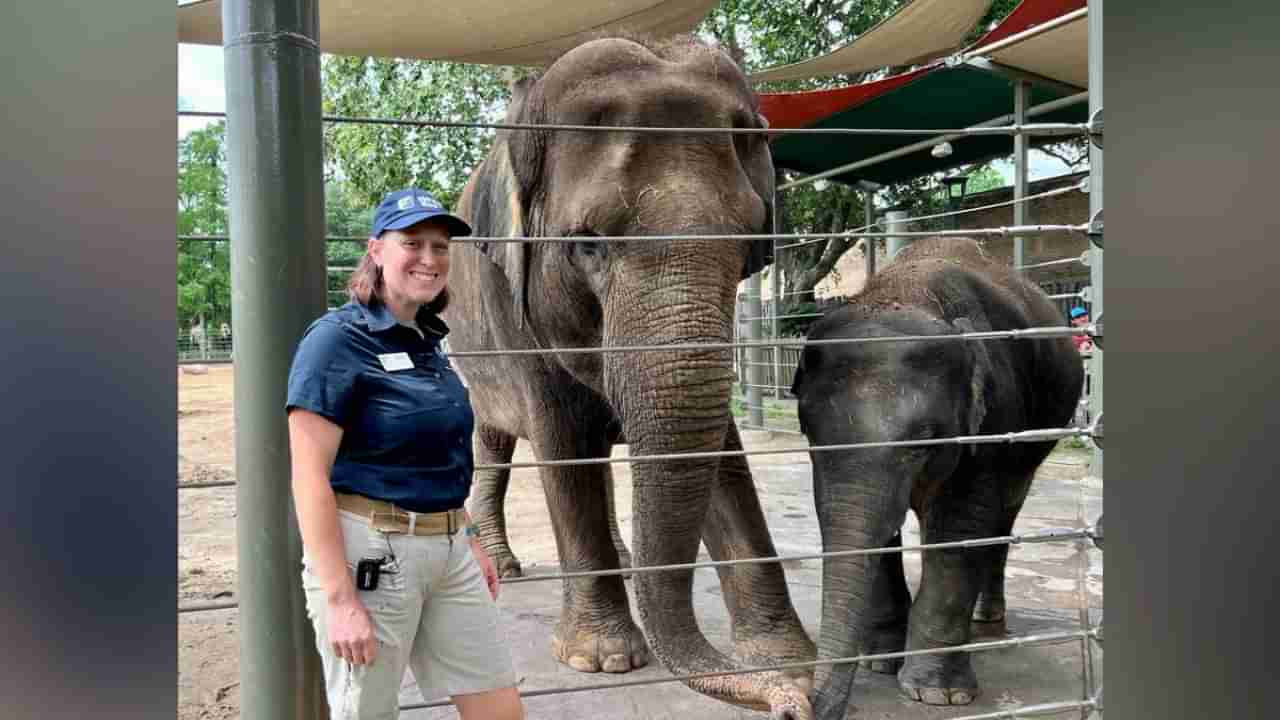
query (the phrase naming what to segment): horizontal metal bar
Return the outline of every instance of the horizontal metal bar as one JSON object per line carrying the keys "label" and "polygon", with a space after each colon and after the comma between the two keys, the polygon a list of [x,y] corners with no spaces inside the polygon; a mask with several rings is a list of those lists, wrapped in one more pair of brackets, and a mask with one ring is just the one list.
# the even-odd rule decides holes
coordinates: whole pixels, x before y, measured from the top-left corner
{"label": "horizontal metal bar", "polygon": [[743,430],[766,431],[770,432],[797,435],[804,435],[800,431],[774,427],[764,426],[758,426],[740,423],[737,427]]}
{"label": "horizontal metal bar", "polygon": [[[984,211],[1018,204],[1081,190],[1087,183],[1082,179],[1079,183],[1008,201],[944,212],[895,220],[894,224],[904,224]],[[791,244],[777,246],[774,251],[811,245],[820,240],[810,240]],[[873,222],[855,229],[849,232],[860,232],[883,224],[878,222]]]}
{"label": "horizontal metal bar", "polygon": [[962,54],[962,59],[985,56],[1044,33],[1087,16],[1088,8],[1084,7],[1009,36],[984,46],[969,51]]}
{"label": "horizontal metal bar", "polygon": [[1019,266],[1015,269],[1022,270],[1028,270],[1047,267],[1080,263],[1082,262],[1082,257],[1075,257],[1071,258],[1066,258]]}
{"label": "horizontal metal bar", "polygon": [[[498,123],[409,119],[369,118],[347,116],[325,115],[322,120],[329,123],[427,127],[538,131],[627,132],[647,134],[712,135],[933,135],[944,133],[967,135],[1013,135],[1054,136],[1087,134],[1091,127],[1086,123],[1034,123],[953,129],[867,128],[747,128],[624,126],[559,124]],[[225,113],[213,111],[180,111],[178,116],[207,117],[225,117]]]}
{"label": "horizontal metal bar", "polygon": [[907,546],[894,546],[878,548],[865,548],[794,555],[687,563],[636,567],[621,569],[578,571],[503,579],[501,584],[513,584],[592,577],[620,576],[725,567],[749,564],[766,564],[818,559],[881,555],[903,552],[922,552],[928,550],[943,550],[964,549],[1002,545],[1012,545],[1067,541],[1092,537],[1092,528],[1045,528],[1040,530],[1020,534]]}
{"label": "horizontal metal bar", "polygon": [[[602,236],[540,236],[530,237],[462,236],[449,238],[451,243],[567,243],[588,242],[595,243],[701,241],[740,241],[848,238],[878,238],[970,236],[1003,236],[1063,233],[1087,233],[1088,223],[1076,225],[1032,225],[956,230],[916,231],[861,233],[777,233],[755,234]],[[177,236],[179,241],[230,241],[229,235],[183,235]],[[327,242],[364,242],[367,238],[344,236],[327,236]]]}
{"label": "horizontal metal bar", "polygon": [[230,600],[232,601],[216,601],[196,602],[178,606],[178,613],[180,614],[218,610],[227,609],[238,609],[238,601]]}
{"label": "horizontal metal bar", "polygon": [[[941,135],[821,172],[805,176],[777,186],[779,192],[804,184],[846,173],[920,151],[930,149],[936,144],[962,138],[969,133],[950,133]],[[1082,92],[1035,106],[1026,111],[1029,118],[1088,101],[1088,93]],[[970,127],[972,129],[997,126],[1015,119],[1014,113],[1009,113]]]}
{"label": "horizontal metal bar", "polygon": [[[525,691],[520,693],[521,699],[551,695],[614,689],[675,682],[682,682],[719,677],[785,670],[814,668],[824,665],[837,665],[959,652],[982,652],[1009,648],[1069,643],[1089,637],[1089,633],[1084,631],[1057,632],[1011,638],[1004,640],[971,643],[949,647],[925,649],[809,661],[800,661],[726,671],[685,674],[659,678],[602,683],[581,686]],[[449,700],[405,704],[400,706],[401,710],[444,707],[453,703]]]}
{"label": "horizontal metal bar", "polygon": [[1065,428],[1061,429],[1034,430],[990,435],[960,436],[915,440],[872,442],[747,451],[742,450],[675,453],[619,457],[606,457],[495,464],[478,464],[473,467],[475,471],[562,466],[681,461],[730,457],[744,457],[756,455],[797,454],[816,452],[860,450],[879,448],[1029,442],[1044,442],[1075,437],[1088,437],[1092,434],[1090,428]]}
{"label": "horizontal metal bar", "polygon": [[[593,577],[620,576],[725,567],[738,565],[780,563],[804,560],[881,555],[932,550],[966,549],[999,545],[1017,545],[1067,541],[1075,539],[1088,539],[1097,536],[1094,527],[1073,528],[1055,527],[1018,534],[927,544],[856,549],[754,558],[634,567],[625,569],[578,571],[500,579],[502,585]],[[179,605],[178,612],[183,613],[235,608],[236,601],[214,601]]]}
{"label": "horizontal metal bar", "polygon": [[779,315],[777,316],[771,315],[755,317],[737,318],[739,322],[762,320],[793,319],[802,318],[821,317],[826,313],[805,313],[803,314]]}
{"label": "horizontal metal bar", "polygon": [[209,488],[230,487],[236,484],[236,480],[227,480],[223,481],[213,481],[186,483],[179,484],[177,489],[194,489]]}
{"label": "horizontal metal bar", "polygon": [[[190,242],[219,242],[230,241],[229,235],[178,235],[176,239],[180,242],[192,241]],[[369,238],[362,236],[326,236],[325,241],[333,243],[344,242],[359,243],[365,243]]]}
{"label": "horizontal metal bar", "polygon": [[1071,299],[1082,298],[1083,296],[1079,291],[1074,293],[1069,293],[1055,294],[1046,296],[1049,300]]}
{"label": "horizontal metal bar", "polygon": [[[998,434],[961,436],[925,439],[808,446],[765,450],[741,450],[675,453],[618,457],[604,457],[493,464],[476,464],[474,471],[565,466],[680,461],[715,458],[857,450],[897,447],[1032,442],[1044,442],[1075,437],[1091,437],[1092,428],[1040,429]],[[235,481],[216,481],[218,482],[179,484],[178,489],[234,486]]]}
{"label": "horizontal metal bar", "polygon": [[999,237],[1062,233],[1086,234],[1089,226],[1085,223],[1068,225],[1029,225],[957,230],[880,232],[730,234],[718,235],[652,235],[630,236],[547,236],[525,237],[465,236],[449,238],[451,243],[573,243],[584,242],[599,243],[699,241],[742,241],[850,238],[913,238],[990,236]]}
{"label": "horizontal metal bar", "polygon": [[1025,706],[975,715],[969,715],[953,718],[950,720],[1017,720],[1030,717],[1059,714],[1080,710],[1092,710],[1097,706],[1097,702],[1091,699],[1085,700],[1045,703]]}
{"label": "horizontal metal bar", "polygon": [[1087,335],[1096,331],[1093,326],[1031,328],[1012,330],[917,336],[882,336],[812,340],[804,339],[786,339],[721,343],[686,343],[666,345],[627,345],[575,348],[570,347],[554,348],[530,348],[499,350],[453,351],[444,354],[450,358],[501,356],[505,355],[582,354],[651,351],[681,351],[726,350],[739,348],[798,347],[822,345],[888,343],[936,340],[941,341],[961,341],[1007,339],[1039,339]]}

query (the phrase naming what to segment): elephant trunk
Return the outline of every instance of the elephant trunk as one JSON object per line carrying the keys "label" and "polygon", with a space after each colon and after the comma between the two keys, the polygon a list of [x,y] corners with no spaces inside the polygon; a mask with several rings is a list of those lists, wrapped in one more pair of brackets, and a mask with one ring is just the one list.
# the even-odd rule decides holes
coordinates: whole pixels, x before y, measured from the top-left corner
{"label": "elephant trunk", "polygon": [[[730,399],[733,379],[730,349],[604,354],[605,391],[622,420],[632,456],[722,451],[730,422]],[[738,272],[724,273],[724,261],[713,256],[696,257],[687,242],[664,258],[661,287],[634,294],[623,289],[606,308],[606,337],[610,343],[663,345],[730,342],[732,336],[733,298]],[[639,462],[632,465],[634,514],[632,549],[633,567],[695,562],[713,484],[719,471],[719,458]],[[731,671],[740,667],[710,644],[697,625],[693,608],[693,571],[641,573],[634,576],[637,610],[653,654],[674,674]],[[759,709],[773,709],[775,717],[808,717],[806,694],[778,672],[697,679],[688,683],[692,689],[725,701]]]}
{"label": "elephant trunk", "polygon": [[[905,518],[908,494],[882,471],[848,462],[843,453],[813,453],[815,502],[824,552],[830,552],[886,546]],[[818,654],[819,660],[855,656],[860,652],[867,631],[872,593],[882,566],[881,558],[874,555],[855,555],[824,559],[823,569],[821,621]],[[815,673],[814,712],[818,720],[836,720],[844,717],[851,697],[857,662],[837,665],[819,665]]]}

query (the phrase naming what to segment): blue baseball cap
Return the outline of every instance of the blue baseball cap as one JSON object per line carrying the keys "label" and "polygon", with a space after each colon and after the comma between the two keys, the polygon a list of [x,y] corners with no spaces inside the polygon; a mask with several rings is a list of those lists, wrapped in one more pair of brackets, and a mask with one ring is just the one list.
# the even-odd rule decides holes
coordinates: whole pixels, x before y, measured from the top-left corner
{"label": "blue baseball cap", "polygon": [[440,219],[446,222],[450,236],[464,236],[472,234],[472,228],[462,219],[448,212],[441,203],[428,193],[418,188],[409,188],[388,193],[379,204],[374,216],[372,228],[372,237],[378,237],[387,230],[400,230],[429,219]]}
{"label": "blue baseball cap", "polygon": [[1088,314],[1088,311],[1084,307],[1080,306],[1074,306],[1070,311],[1070,317],[1073,319]]}

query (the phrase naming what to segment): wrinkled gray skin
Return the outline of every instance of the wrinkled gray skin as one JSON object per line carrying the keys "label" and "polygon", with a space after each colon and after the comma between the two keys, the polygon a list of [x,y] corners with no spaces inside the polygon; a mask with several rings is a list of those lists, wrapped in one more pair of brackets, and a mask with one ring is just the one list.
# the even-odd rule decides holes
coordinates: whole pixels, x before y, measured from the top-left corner
{"label": "wrinkled gray skin", "polygon": [[[1069,338],[1028,340],[952,341],[927,340],[805,347],[794,386],[802,429],[814,446],[984,434],[1061,427],[1070,422],[1081,391],[1083,366]],[[815,502],[825,551],[901,545],[900,528],[910,507],[918,516],[925,544],[1009,534],[1035,472],[1055,443],[1037,443],[948,445],[813,452]],[[1004,570],[1008,545],[924,552],[921,586],[913,603],[907,587],[900,553],[825,560],[819,657],[826,658],[960,645],[970,640],[970,621],[1004,621]],[[1038,288],[1017,278],[1008,268],[989,263],[973,240],[932,238],[909,246],[847,306],[829,313],[812,327],[808,339],[913,335],[943,336],[954,333],[1062,325],[1060,314]],[[909,696],[930,704],[968,704],[979,688],[967,652],[874,663],[872,670],[898,673],[899,684]],[[819,667],[813,699],[816,717],[830,720],[846,717],[856,667]]]}
{"label": "wrinkled gray skin", "polygon": [[[454,244],[451,250],[450,342],[452,351],[730,342],[737,282],[765,262],[764,243],[701,241]],[[459,210],[480,236],[724,235],[765,232],[770,223],[773,168],[764,136],[503,131],[464,191]],[[454,359],[469,385],[480,435],[476,463],[499,462],[509,455],[509,438],[526,438],[540,460],[607,456],[616,429],[624,433],[633,455],[730,450],[742,447],[730,413],[732,373],[730,350],[537,355]],[[624,672],[646,664],[650,649],[673,674],[729,670],[756,663],[813,657],[815,650],[795,614],[780,566],[766,563],[722,569],[720,579],[736,645],[733,659],[710,646],[693,617],[691,572],[641,574],[632,578],[643,637],[632,620],[622,579],[616,576],[567,580],[552,644],[555,657],[581,671]],[[516,86],[506,120],[521,123],[734,127],[763,127],[752,92],[742,73],[726,55],[686,38],[652,50],[628,39],[610,38],[588,42],[566,53],[535,80]],[[700,539],[717,560],[776,555],[744,457],[639,463],[633,466],[633,555],[636,566],[694,562]],[[617,568],[620,562],[609,532],[604,465],[541,467],[541,476],[562,566],[568,571]],[[729,702],[771,710],[775,717],[809,718],[808,677],[773,672],[692,681],[691,688]]]}

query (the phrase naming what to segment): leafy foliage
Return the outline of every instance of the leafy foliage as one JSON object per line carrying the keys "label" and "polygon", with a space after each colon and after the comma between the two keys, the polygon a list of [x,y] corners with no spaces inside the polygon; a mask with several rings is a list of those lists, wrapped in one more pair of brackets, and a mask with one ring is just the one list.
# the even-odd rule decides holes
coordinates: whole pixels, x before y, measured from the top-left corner
{"label": "leafy foliage", "polygon": [[[224,123],[219,122],[205,128],[190,132],[178,142],[178,179],[177,184],[178,206],[177,231],[179,235],[217,235],[227,233]],[[210,329],[230,320],[230,272],[229,246],[227,242],[183,241],[178,246],[177,277],[178,323],[179,329],[189,329],[192,325],[203,324]]]}
{"label": "leafy foliage", "polygon": [[[395,59],[327,56],[323,60],[323,109],[326,114],[363,117],[441,119],[472,122],[498,122],[507,98],[507,72],[491,66]],[[325,127],[330,179],[346,179],[351,195],[374,207],[384,193],[409,186],[422,187],[448,206],[454,205],[472,169],[484,158],[494,133],[486,129],[336,123]]]}

